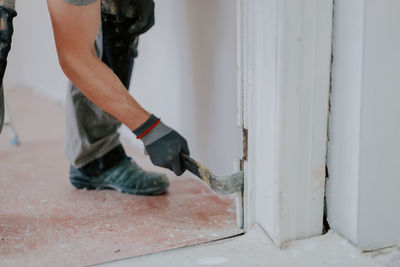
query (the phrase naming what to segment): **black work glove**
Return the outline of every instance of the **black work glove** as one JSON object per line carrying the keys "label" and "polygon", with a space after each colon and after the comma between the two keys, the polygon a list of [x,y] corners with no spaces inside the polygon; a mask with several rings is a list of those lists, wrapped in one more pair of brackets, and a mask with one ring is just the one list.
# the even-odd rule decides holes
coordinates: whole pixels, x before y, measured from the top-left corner
{"label": "black work glove", "polygon": [[7,58],[11,47],[11,43],[13,32],[13,22],[12,24],[13,19],[17,14],[15,10],[1,6],[0,7],[0,133],[4,122],[4,103],[3,86],[2,88],[4,74],[6,69],[7,63]]}
{"label": "black work glove", "polygon": [[147,31],[153,26],[155,22],[154,9],[155,5],[153,0],[129,0],[131,5],[136,9],[137,16],[137,20],[129,29],[129,33],[136,35],[139,35],[146,32]]}
{"label": "black work glove", "polygon": [[137,36],[144,33],[150,29],[154,24],[155,20],[154,15],[154,9],[155,5],[153,0],[111,0],[102,2],[102,14],[105,14],[114,16],[114,19],[110,18],[116,23],[120,23],[129,24],[129,26],[126,31],[133,36]]}
{"label": "black work glove", "polygon": [[151,117],[142,125],[132,132],[144,143],[146,150],[149,155],[151,160],[154,165],[170,169],[172,171],[178,176],[182,175],[186,170],[181,157],[181,153],[188,155],[190,154],[186,140],[178,133],[161,122],[158,118],[151,114]]}

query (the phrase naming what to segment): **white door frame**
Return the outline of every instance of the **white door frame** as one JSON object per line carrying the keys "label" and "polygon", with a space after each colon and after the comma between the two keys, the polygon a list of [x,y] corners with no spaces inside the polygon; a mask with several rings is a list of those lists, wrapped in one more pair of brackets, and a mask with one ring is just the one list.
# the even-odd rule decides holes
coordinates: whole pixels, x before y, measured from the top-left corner
{"label": "white door frame", "polygon": [[247,160],[244,164],[245,174],[244,207],[244,226],[246,230],[257,223],[264,229],[278,247],[288,241],[322,234],[325,185],[325,173],[328,109],[330,82],[331,40],[333,0],[238,0],[238,51],[239,101],[240,112],[238,117],[240,126],[248,130],[248,143]]}
{"label": "white door frame", "polygon": [[400,246],[400,215],[398,205],[400,201],[400,157],[398,153],[400,146],[399,136],[400,130],[399,114],[400,110],[398,103],[400,78],[398,74],[400,35],[397,29],[400,24],[400,2],[395,0],[381,1],[355,0],[335,0],[334,49],[332,67],[332,85],[330,127],[329,135],[330,137],[328,159],[329,177],[327,185],[327,200],[328,216],[330,227],[362,250],[367,251],[393,246]]}

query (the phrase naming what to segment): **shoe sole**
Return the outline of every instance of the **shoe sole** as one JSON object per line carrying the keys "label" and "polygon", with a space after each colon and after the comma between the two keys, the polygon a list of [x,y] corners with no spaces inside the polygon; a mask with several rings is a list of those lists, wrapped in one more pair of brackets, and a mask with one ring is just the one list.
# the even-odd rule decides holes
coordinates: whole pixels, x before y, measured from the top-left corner
{"label": "shoe sole", "polygon": [[70,178],[71,182],[74,187],[78,189],[95,190],[99,190],[108,189],[115,190],[121,193],[125,193],[135,195],[159,195],[163,194],[167,191],[168,187],[169,186],[162,186],[155,188],[142,190],[138,190],[116,186],[115,184],[89,182],[81,180],[82,179]]}

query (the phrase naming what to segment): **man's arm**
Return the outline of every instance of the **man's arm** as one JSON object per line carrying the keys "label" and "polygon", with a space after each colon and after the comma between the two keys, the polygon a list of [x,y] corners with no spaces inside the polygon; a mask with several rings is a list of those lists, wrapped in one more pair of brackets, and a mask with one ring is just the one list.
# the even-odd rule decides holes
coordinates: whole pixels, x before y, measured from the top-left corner
{"label": "man's arm", "polygon": [[48,0],[48,6],[52,22],[57,50],[61,67],[67,76],[81,91],[86,96],[94,103],[101,108],[129,127],[131,130],[135,130],[145,122],[151,115],[142,108],[128,92],[120,80],[96,55],[94,46],[94,42],[98,33],[100,25],[100,0],[98,0],[91,4],[82,6],[71,5],[61,0]]}
{"label": "man's arm", "polygon": [[[181,153],[189,154],[189,149],[186,141],[179,133],[165,125],[156,117],[145,111],[130,95],[117,76],[103,63],[97,57],[95,52],[94,43],[100,27],[100,0],[86,5],[71,5],[62,0],[47,0],[54,31],[55,40],[61,66],[66,75],[80,90],[86,96],[98,106],[129,127],[143,142],[154,165],[170,169],[180,176],[186,169],[182,161]],[[82,2],[74,0],[70,3]]]}

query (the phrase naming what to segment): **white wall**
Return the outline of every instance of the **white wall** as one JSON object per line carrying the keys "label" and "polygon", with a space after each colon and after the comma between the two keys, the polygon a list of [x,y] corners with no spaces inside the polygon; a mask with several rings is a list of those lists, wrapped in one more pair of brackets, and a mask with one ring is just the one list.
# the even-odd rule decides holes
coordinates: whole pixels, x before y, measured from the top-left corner
{"label": "white wall", "polygon": [[222,174],[234,171],[233,158],[241,156],[241,130],[236,127],[236,3],[231,0],[175,0],[173,1],[157,1],[157,16],[156,27],[142,38],[140,53],[133,79],[134,96],[150,110],[164,119],[169,124],[177,127],[188,138],[192,148],[192,154],[197,157],[218,174]]}
{"label": "white wall", "polygon": [[[193,156],[202,161],[219,175],[234,171],[233,160],[241,155],[241,131],[236,125],[236,5],[232,0],[170,0],[168,1],[156,1],[156,25],[140,39],[140,55],[136,62],[131,88],[133,94],[145,108],[159,116],[168,124],[174,127],[188,139]],[[65,94],[66,80],[59,67],[57,62],[49,18],[45,1],[22,1],[17,2],[19,15],[16,20],[16,31],[5,83],[7,87],[28,87],[62,103]]]}
{"label": "white wall", "polygon": [[356,1],[336,0],[335,17],[332,104],[329,151],[328,157],[329,179],[327,186],[328,216],[331,227],[364,250],[369,250],[400,244],[400,155],[400,106],[398,101],[400,97],[400,79],[399,70],[400,54],[399,50],[400,44],[400,2],[393,0],[378,1],[374,0],[360,0]]}

